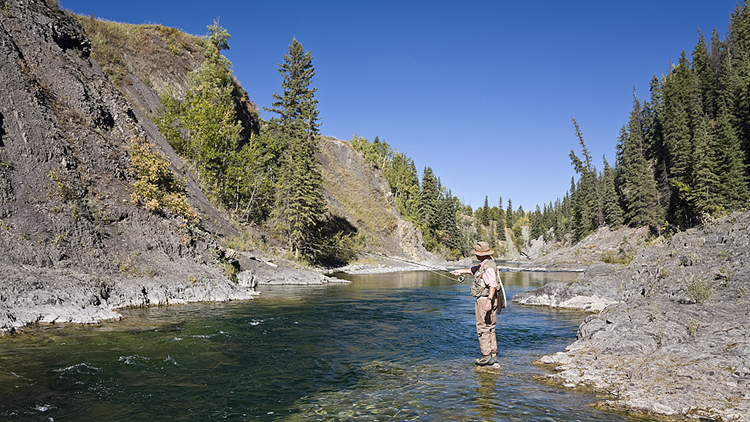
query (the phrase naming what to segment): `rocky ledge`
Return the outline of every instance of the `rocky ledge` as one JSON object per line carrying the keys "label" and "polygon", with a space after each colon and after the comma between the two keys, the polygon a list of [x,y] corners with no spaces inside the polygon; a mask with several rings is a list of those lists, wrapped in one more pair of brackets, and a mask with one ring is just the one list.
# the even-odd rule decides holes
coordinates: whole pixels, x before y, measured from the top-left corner
{"label": "rocky ledge", "polygon": [[[710,421],[750,421],[750,269],[747,264],[750,250],[750,213],[731,215],[675,235],[669,240],[645,247],[627,267],[595,266],[584,272],[578,281],[566,284],[557,283],[513,297],[515,303],[554,306],[567,306],[577,301],[593,303],[593,298],[610,304],[585,319],[578,332],[578,339],[563,352],[541,358],[538,363],[548,365],[553,369],[547,380],[568,387],[592,387],[609,397],[598,405],[603,408],[640,412],[661,417]],[[587,310],[596,311],[598,307],[591,305]]]}
{"label": "rocky ledge", "polygon": [[[0,331],[0,335],[14,333],[26,326],[66,323],[79,324],[94,324],[104,320],[117,319],[121,316],[117,310],[136,307],[176,305],[194,302],[221,302],[252,299],[259,294],[255,288],[259,286],[285,284],[320,284],[345,281],[325,276],[319,272],[297,267],[293,263],[279,259],[268,259],[255,254],[225,249],[219,254],[216,265],[193,266],[177,261],[166,270],[146,274],[135,271],[94,274],[68,269],[47,269],[28,266],[13,266],[0,263]],[[219,268],[218,263],[236,268],[238,272],[235,281],[228,279]]]}

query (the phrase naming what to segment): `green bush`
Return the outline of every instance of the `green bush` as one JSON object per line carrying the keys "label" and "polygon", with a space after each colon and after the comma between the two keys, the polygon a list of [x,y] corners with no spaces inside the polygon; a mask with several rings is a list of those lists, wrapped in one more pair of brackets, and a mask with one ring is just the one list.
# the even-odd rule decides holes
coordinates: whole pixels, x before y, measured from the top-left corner
{"label": "green bush", "polygon": [[157,150],[155,145],[140,138],[133,139],[128,148],[131,160],[131,175],[135,178],[131,185],[133,189],[131,200],[134,205],[142,205],[153,212],[161,212],[165,209],[192,222],[196,221],[198,217],[187,201],[183,182],[169,169],[170,163],[166,156]]}
{"label": "green bush", "polygon": [[687,288],[688,298],[691,302],[696,303],[702,303],[708,300],[713,294],[713,288],[711,282],[708,280],[704,280],[696,276],[693,276],[688,283]]}

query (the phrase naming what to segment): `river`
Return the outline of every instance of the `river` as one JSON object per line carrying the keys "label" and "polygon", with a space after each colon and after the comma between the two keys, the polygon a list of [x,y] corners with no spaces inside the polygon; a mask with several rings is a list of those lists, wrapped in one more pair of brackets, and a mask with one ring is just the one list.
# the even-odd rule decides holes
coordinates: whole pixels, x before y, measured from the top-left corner
{"label": "river", "polygon": [[[322,286],[282,286],[263,289],[257,300],[215,304],[199,304],[126,310],[122,321],[84,327],[56,326],[31,329],[22,335],[0,338],[0,419],[15,421],[355,421],[643,421],[619,414],[605,413],[589,408],[595,396],[540,384],[533,377],[545,372],[531,363],[540,356],[562,350],[575,339],[577,327],[585,317],[583,313],[512,305],[498,316],[498,341],[501,372],[479,372],[472,362],[479,355],[468,283],[460,284],[430,272],[407,272],[376,275],[344,276],[352,282]],[[508,297],[553,280],[572,279],[573,273],[504,273]]]}

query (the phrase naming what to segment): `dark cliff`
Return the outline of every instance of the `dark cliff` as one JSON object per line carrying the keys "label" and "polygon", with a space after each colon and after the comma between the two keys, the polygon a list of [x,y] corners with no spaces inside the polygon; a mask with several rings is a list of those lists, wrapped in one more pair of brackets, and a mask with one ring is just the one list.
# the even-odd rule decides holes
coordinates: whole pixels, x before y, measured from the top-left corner
{"label": "dark cliff", "polygon": [[91,57],[91,43],[77,21],[49,1],[32,1],[8,1],[0,16],[0,281],[0,332],[37,321],[89,321],[112,316],[111,308],[212,299],[249,298],[252,292],[228,281],[217,266],[217,235],[232,236],[231,226],[220,217],[187,174],[178,174],[187,183],[186,198],[201,218],[196,224],[168,212],[153,212],[131,203],[133,168],[127,146],[133,139],[149,139],[169,154],[175,173],[182,166],[170,150],[147,117],[128,102]]}

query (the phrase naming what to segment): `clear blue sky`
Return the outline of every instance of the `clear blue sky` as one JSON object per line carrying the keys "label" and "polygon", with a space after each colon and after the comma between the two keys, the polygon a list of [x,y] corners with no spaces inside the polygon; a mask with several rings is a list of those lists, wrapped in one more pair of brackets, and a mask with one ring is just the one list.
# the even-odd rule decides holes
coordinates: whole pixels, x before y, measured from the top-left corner
{"label": "clear blue sky", "polygon": [[273,92],[280,92],[281,77],[276,69],[294,36],[313,54],[322,134],[348,141],[356,133],[371,140],[376,136],[413,158],[419,173],[428,165],[455,196],[475,208],[484,204],[485,195],[494,206],[500,197],[528,211],[565,195],[574,172],[567,154],[573,149],[580,155],[571,117],[577,119],[597,169],[603,169],[602,155],[613,165],[619,129],[627,122],[635,91],[640,99],[648,99],[650,77],[666,74],[684,49],[690,56],[701,30],[709,41],[714,27],[725,40],[730,15],[737,4],[737,0],[629,0],[447,1],[435,0],[319,1],[297,0],[276,1],[60,0],[61,6],[76,13],[127,23],[157,23],[202,36],[215,18],[231,33],[230,50],[223,53],[232,61],[234,74],[260,108],[269,106]]}

